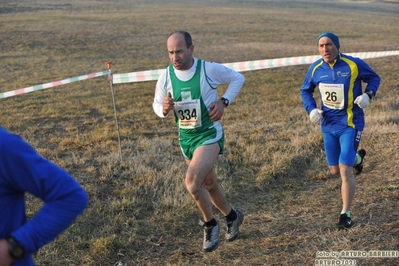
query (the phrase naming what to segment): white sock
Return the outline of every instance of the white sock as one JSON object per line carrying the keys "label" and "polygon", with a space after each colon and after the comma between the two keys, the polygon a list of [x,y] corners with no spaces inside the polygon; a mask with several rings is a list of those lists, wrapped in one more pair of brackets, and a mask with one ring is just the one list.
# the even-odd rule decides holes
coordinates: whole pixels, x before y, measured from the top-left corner
{"label": "white sock", "polygon": [[356,154],[356,160],[355,165],[360,164],[362,160],[361,156],[358,154]]}
{"label": "white sock", "polygon": [[350,211],[346,211],[342,210],[341,213],[342,214],[346,214],[349,218],[351,213]]}

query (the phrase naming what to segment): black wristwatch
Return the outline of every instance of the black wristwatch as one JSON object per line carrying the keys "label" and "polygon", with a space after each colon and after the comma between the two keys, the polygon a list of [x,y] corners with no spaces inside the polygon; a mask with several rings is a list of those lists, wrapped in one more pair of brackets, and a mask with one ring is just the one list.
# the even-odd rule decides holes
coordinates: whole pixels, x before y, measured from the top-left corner
{"label": "black wristwatch", "polygon": [[373,92],[369,90],[369,91],[364,92],[368,95],[368,96],[370,100],[374,97],[374,93]]}
{"label": "black wristwatch", "polygon": [[223,97],[220,99],[224,104],[226,108],[229,104],[229,100]]}
{"label": "black wristwatch", "polygon": [[8,244],[9,255],[14,259],[16,260],[21,259],[25,256],[25,249],[14,237],[10,236],[6,238],[6,240]]}

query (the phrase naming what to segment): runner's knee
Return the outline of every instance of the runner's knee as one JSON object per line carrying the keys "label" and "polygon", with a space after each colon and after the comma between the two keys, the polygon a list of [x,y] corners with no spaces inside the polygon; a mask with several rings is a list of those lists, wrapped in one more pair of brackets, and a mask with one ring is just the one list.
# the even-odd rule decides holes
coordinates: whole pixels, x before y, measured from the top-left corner
{"label": "runner's knee", "polygon": [[331,174],[335,175],[340,174],[340,170],[338,165],[333,165],[335,166],[329,166],[329,167]]}

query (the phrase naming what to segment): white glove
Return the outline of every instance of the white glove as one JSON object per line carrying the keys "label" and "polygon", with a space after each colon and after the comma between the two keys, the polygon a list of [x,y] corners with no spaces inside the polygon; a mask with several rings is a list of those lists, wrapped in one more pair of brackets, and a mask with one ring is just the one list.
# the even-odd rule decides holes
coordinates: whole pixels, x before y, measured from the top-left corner
{"label": "white glove", "polygon": [[309,115],[311,122],[315,123],[319,123],[322,118],[322,115],[323,111],[319,109],[316,108],[312,110]]}
{"label": "white glove", "polygon": [[361,94],[363,95],[357,97],[354,102],[356,104],[361,108],[366,108],[368,107],[370,103],[370,99],[368,95],[365,93]]}

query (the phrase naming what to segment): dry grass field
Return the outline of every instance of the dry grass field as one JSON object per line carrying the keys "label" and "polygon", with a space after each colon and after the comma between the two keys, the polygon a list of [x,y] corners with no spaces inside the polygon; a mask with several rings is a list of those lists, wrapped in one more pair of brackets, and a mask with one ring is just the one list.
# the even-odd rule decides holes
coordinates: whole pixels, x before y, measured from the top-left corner
{"label": "dry grass field", "polygon": [[[381,75],[382,83],[377,97],[366,111],[366,127],[361,146],[367,150],[364,172],[357,177],[357,187],[352,214],[358,225],[347,231],[336,231],[334,227],[341,209],[340,178],[328,173],[319,127],[311,124],[302,106],[299,90],[308,66],[304,65],[245,72],[246,82],[235,102],[227,109],[222,121],[225,127],[227,153],[221,157],[217,165],[217,172],[232,204],[246,212],[241,238],[231,243],[222,242],[214,253],[202,253],[202,230],[198,224],[200,214],[184,188],[185,165],[178,146],[176,129],[172,118],[162,120],[155,115],[152,109],[155,81],[114,85],[123,157],[120,161],[111,90],[106,76],[82,81],[0,100],[0,125],[23,136],[43,155],[68,170],[83,185],[90,197],[90,205],[70,228],[33,256],[38,266],[67,265],[86,266],[177,265],[314,265],[317,252],[364,251],[387,251],[399,249],[399,217],[398,212],[399,190],[399,80],[399,56],[365,60]],[[113,61],[113,73],[120,73],[163,68],[167,66],[166,37],[174,30],[183,29],[192,33],[196,57],[223,63],[317,54],[316,38],[323,31],[332,31],[339,35],[342,53],[399,50],[399,1],[360,1],[212,0],[108,0],[22,0],[0,2],[0,93],[99,71],[106,70],[105,61]],[[353,258],[358,265],[399,265],[397,258]],[[32,216],[42,203],[28,194],[28,215]],[[216,211],[216,218],[222,221],[221,215]]]}

